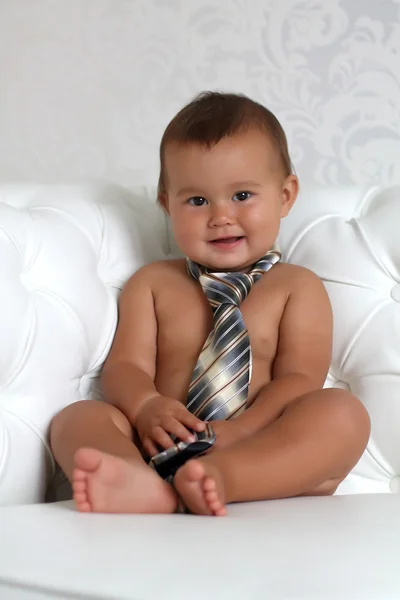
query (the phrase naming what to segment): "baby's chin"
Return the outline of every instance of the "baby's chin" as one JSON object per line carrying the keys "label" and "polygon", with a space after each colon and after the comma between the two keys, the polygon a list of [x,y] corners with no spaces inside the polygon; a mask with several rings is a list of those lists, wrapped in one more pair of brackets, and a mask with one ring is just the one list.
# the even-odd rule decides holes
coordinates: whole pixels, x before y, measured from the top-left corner
{"label": "baby's chin", "polygon": [[227,256],[223,261],[222,259],[218,260],[218,259],[213,260],[208,257],[204,257],[203,259],[191,259],[204,267],[211,272],[245,272],[252,267],[253,263],[257,261],[259,257],[253,260],[250,258],[244,260],[232,259],[227,259]]}

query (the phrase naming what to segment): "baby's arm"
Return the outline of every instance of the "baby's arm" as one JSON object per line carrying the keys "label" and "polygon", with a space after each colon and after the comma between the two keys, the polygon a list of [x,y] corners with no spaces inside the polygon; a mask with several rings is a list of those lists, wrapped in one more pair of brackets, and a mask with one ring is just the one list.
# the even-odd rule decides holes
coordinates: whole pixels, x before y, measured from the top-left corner
{"label": "baby's arm", "polygon": [[290,402],[308,392],[322,388],[330,365],[332,348],[332,312],[330,302],[324,286],[320,279],[312,272],[302,268],[288,266],[292,272],[290,276],[291,287],[279,328],[279,339],[277,352],[273,367],[272,380],[259,394],[250,408],[235,419],[235,423],[245,436],[260,430],[278,418]]}
{"label": "baby's arm", "polygon": [[190,429],[203,430],[205,425],[187,410],[185,406],[178,400],[160,395],[154,383],[156,372],[157,340],[157,320],[155,312],[152,282],[156,281],[159,275],[158,270],[164,267],[158,263],[154,263],[138,271],[130,280],[121,295],[119,307],[119,322],[112,348],[103,370],[102,384],[106,400],[123,412],[138,433],[144,448],[151,455],[158,453],[157,446],[167,448],[173,445],[171,434],[183,440],[194,441]]}
{"label": "baby's arm", "polygon": [[119,307],[119,320],[115,336],[110,353],[105,363],[102,375],[102,385],[106,401],[112,404],[122,411],[133,425],[136,420],[137,412],[146,401],[158,395],[154,382],[156,363],[156,355],[157,323],[154,308],[154,302],[151,284],[151,268],[145,267],[134,274],[128,282],[120,296]]}

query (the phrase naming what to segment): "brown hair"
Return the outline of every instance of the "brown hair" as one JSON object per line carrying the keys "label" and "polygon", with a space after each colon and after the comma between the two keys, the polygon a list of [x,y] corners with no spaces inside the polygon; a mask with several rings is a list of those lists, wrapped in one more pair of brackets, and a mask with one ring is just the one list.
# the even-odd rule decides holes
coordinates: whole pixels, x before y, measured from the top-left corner
{"label": "brown hair", "polygon": [[268,109],[244,95],[238,94],[207,91],[199,94],[191,102],[181,109],[168,125],[163,135],[160,146],[160,173],[158,191],[159,196],[165,193],[165,153],[166,147],[170,142],[187,143],[197,143],[210,147],[218,143],[221,139],[246,131],[251,128],[261,129],[269,136],[278,154],[285,178],[293,172],[286,136],[284,130],[276,117]]}

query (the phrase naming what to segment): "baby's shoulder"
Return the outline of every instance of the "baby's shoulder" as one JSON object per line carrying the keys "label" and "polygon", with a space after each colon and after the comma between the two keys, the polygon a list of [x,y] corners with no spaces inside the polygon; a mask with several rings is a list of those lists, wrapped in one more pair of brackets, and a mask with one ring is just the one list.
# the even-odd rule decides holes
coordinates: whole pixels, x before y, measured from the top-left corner
{"label": "baby's shoulder", "polygon": [[185,259],[171,259],[169,260],[160,260],[147,264],[140,268],[131,276],[126,285],[128,287],[134,287],[138,285],[145,285],[153,289],[157,288],[161,285],[170,284],[175,280],[180,277],[186,272]]}
{"label": "baby's shoulder", "polygon": [[269,272],[269,284],[284,290],[289,295],[296,291],[300,291],[305,294],[309,291],[311,293],[316,289],[324,290],[324,286],[320,278],[312,271],[307,268],[297,265],[285,263],[277,263]]}
{"label": "baby's shoulder", "polygon": [[318,276],[314,272],[309,269],[305,267],[293,264],[285,263],[281,262],[276,264],[270,271],[270,273],[275,275],[276,278],[284,282],[292,283],[303,282],[316,280],[320,280]]}

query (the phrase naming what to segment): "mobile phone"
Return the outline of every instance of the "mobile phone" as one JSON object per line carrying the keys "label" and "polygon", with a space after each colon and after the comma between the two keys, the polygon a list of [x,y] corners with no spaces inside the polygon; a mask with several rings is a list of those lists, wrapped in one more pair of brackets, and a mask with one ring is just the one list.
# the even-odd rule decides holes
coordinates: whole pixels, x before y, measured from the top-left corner
{"label": "mobile phone", "polygon": [[188,460],[199,456],[207,452],[214,444],[216,440],[216,435],[211,425],[207,421],[205,430],[200,432],[192,432],[195,438],[195,442],[188,442],[180,441],[173,446],[152,457],[149,463],[163,479],[173,476],[178,469]]}

